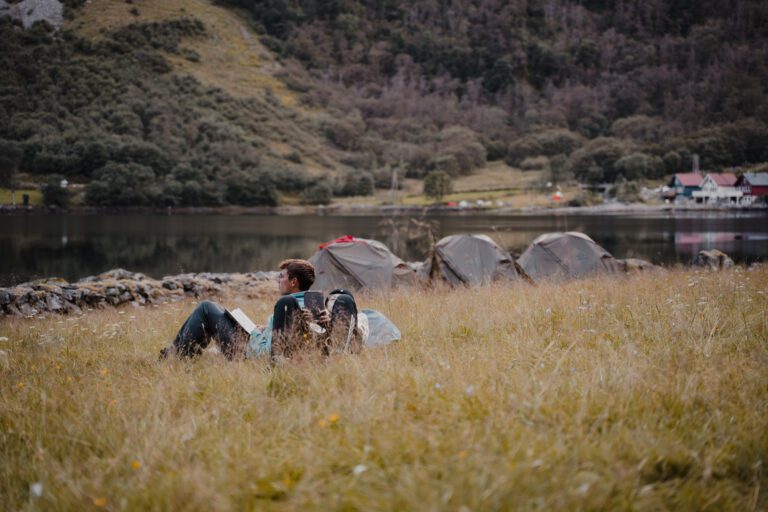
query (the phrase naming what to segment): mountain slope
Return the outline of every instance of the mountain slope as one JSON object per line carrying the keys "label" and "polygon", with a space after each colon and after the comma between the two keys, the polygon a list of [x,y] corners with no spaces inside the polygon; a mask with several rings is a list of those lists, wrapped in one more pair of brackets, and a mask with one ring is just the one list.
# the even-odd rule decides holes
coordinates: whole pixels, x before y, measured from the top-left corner
{"label": "mountain slope", "polygon": [[[163,4],[160,8],[148,2],[128,4],[95,0],[74,11],[74,17],[59,34],[38,25],[27,31],[5,19],[0,21],[1,38],[8,43],[0,55],[9,72],[0,78],[0,104],[5,122],[0,127],[0,138],[15,142],[23,150],[20,170],[35,174],[58,174],[89,183],[88,202],[105,205],[157,205],[276,204],[279,192],[297,194],[322,178],[344,170],[338,159],[340,153],[329,146],[316,114],[296,108],[293,96],[271,74],[278,67],[233,11],[195,0]],[[206,17],[204,21],[190,13]]]}
{"label": "mountain slope", "polygon": [[705,170],[768,161],[768,4],[751,0],[730,0],[726,3],[659,0],[644,3],[559,0],[443,0],[370,2],[361,0],[248,0],[92,1],[67,0],[66,25],[58,34],[38,25],[26,31],[7,19],[0,20],[0,64],[9,71],[0,76],[0,143],[18,147],[20,171],[36,175],[60,174],[88,184],[88,202],[99,205],[179,205],[274,204],[279,201],[326,202],[333,195],[371,194],[375,185],[388,188],[394,169],[403,178],[420,179],[433,170],[461,178],[499,160],[555,182],[654,179],[689,168],[697,153]]}

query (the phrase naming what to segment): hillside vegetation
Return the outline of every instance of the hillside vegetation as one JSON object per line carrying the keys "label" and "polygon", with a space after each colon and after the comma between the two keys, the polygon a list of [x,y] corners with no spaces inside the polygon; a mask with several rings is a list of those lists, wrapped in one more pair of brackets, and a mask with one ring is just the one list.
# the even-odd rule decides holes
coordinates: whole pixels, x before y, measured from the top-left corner
{"label": "hillside vegetation", "polygon": [[[662,274],[606,278],[533,287],[523,284],[469,289],[418,291],[358,298],[362,305],[382,310],[403,330],[404,341],[355,356],[297,360],[272,368],[266,361],[228,362],[220,355],[206,354],[198,361],[156,361],[158,350],[169,342],[194,303],[91,312],[82,316],[0,320],[0,509],[184,510],[637,510],[764,510],[768,505],[766,466],[768,462],[768,270],[762,268],[711,274],[680,269]],[[257,320],[266,316],[273,302],[229,297],[223,303],[240,306]]]}
{"label": "hillside vegetation", "polygon": [[[4,19],[0,25],[4,45],[0,57],[8,72],[0,78],[0,143],[20,146],[19,170],[33,175],[57,173],[92,184],[86,199],[93,204],[195,205],[202,204],[271,204],[299,194],[305,202],[327,202],[332,196],[372,194],[375,187],[388,188],[393,169],[403,178],[423,179],[431,170],[464,177],[496,160],[560,183],[652,179],[690,169],[694,153],[707,171],[768,161],[768,46],[768,4],[754,0],[617,2],[559,0],[376,2],[357,0],[222,0],[215,5],[202,0],[108,2],[69,0],[67,29],[54,35],[39,25],[28,32]],[[128,184],[143,184],[130,194],[121,194]]]}
{"label": "hillside vegetation", "polygon": [[[322,175],[340,167],[325,142],[316,120],[290,107],[291,95],[267,74],[238,75],[244,82],[226,79],[228,90],[218,87],[220,79],[207,81],[207,73],[217,76],[215,67],[197,72],[202,54],[211,54],[221,39],[205,23],[179,9],[172,17],[165,9],[157,20],[143,22],[128,11],[140,7],[119,3],[129,23],[112,23],[116,2],[94,2],[76,12],[75,21],[63,33],[52,33],[41,24],[26,32],[6,19],[0,20],[4,67],[11,71],[0,78],[0,106],[4,114],[0,137],[21,147],[18,169],[34,176],[53,173],[88,183],[87,202],[98,205],[148,205],[169,206],[234,204],[269,205],[278,203],[278,193],[301,191]],[[102,32],[95,32],[88,19],[102,16]],[[246,37],[242,27],[229,23],[239,37]],[[226,33],[213,17],[210,25]],[[230,67],[211,59],[221,70]],[[218,57],[224,59],[228,52],[220,51]]]}

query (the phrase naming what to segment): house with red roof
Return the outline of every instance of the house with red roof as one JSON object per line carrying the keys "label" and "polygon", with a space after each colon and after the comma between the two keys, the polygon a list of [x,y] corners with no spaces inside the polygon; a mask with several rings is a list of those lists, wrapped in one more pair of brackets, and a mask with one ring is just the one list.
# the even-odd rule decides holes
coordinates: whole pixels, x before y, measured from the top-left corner
{"label": "house with red roof", "polygon": [[671,189],[672,194],[670,198],[680,197],[684,197],[688,198],[692,197],[693,192],[700,190],[701,184],[704,178],[700,173],[678,173],[673,176],[667,186]]}
{"label": "house with red roof", "polygon": [[735,174],[731,173],[710,173],[706,175],[701,183],[701,190],[692,193],[692,197],[699,203],[718,202],[736,203],[740,201],[743,195],[742,190],[736,186],[737,178]]}
{"label": "house with red roof", "polygon": [[741,190],[744,195],[743,199],[748,203],[752,203],[761,198],[764,201],[768,200],[768,173],[760,173],[746,172],[738,178],[735,186]]}

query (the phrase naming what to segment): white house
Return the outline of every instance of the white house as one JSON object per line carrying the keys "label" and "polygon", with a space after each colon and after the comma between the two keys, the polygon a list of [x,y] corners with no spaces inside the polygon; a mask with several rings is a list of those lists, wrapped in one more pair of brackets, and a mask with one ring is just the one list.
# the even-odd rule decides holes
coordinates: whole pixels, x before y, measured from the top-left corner
{"label": "white house", "polygon": [[692,192],[692,196],[698,203],[717,202],[737,203],[743,195],[742,190],[736,186],[737,178],[735,174],[731,173],[710,173],[705,176],[700,186],[700,190]]}

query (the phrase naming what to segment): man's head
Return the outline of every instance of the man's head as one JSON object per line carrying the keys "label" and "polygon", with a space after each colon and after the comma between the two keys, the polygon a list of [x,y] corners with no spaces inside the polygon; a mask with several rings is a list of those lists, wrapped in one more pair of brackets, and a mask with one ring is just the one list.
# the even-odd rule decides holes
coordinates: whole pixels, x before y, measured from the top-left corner
{"label": "man's head", "polygon": [[298,259],[289,259],[282,261],[279,265],[280,273],[278,277],[278,285],[280,293],[284,295],[308,290],[314,282],[315,278],[315,273],[313,265],[309,261]]}

